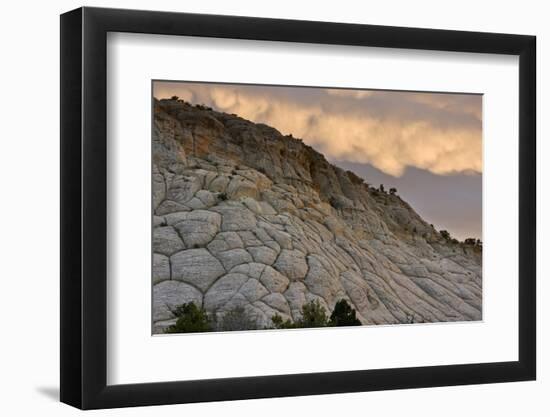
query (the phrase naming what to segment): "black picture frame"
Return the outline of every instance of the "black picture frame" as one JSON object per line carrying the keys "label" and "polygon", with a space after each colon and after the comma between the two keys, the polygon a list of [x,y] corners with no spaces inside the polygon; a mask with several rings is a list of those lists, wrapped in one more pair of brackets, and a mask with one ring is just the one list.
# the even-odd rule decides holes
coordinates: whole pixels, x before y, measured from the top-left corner
{"label": "black picture frame", "polygon": [[[61,310],[61,401],[79,408],[88,409],[336,393],[534,380],[536,376],[536,99],[536,38],[532,36],[273,19],[95,8],[84,7],[61,15]],[[519,361],[319,373],[248,377],[108,386],[106,382],[107,368],[107,180],[106,41],[108,32],[121,32],[361,46],[516,55],[519,59],[519,349]]]}

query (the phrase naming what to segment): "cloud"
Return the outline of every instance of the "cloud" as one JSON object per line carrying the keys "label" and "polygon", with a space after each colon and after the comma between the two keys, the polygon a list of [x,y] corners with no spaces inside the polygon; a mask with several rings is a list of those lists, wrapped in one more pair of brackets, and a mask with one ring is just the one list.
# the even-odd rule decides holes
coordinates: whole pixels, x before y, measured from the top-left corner
{"label": "cloud", "polygon": [[407,167],[420,168],[439,175],[467,172],[482,173],[481,142],[481,95],[443,94],[387,91],[281,87],[193,83],[172,83],[156,82],[154,96],[160,98],[177,95],[195,104],[206,104],[224,112],[235,113],[247,119],[273,126],[284,134],[292,134],[317,149],[330,159],[343,160],[358,163],[368,163],[390,175],[401,176]]}
{"label": "cloud", "polygon": [[355,90],[333,89],[326,89],[326,93],[329,95],[341,97],[349,97],[359,99],[370,96],[374,94],[374,92],[369,90]]}

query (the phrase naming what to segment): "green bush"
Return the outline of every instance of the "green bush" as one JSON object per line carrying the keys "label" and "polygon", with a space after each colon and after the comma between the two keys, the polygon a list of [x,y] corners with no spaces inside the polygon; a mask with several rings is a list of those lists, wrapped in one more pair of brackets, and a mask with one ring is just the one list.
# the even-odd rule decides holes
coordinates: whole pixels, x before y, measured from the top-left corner
{"label": "green bush", "polygon": [[312,328],[338,326],[357,326],[362,324],[357,318],[355,309],[352,308],[347,301],[342,299],[336,303],[330,318],[327,316],[326,311],[317,299],[303,305],[302,310],[302,318],[292,323],[289,319],[285,320],[278,314],[275,314],[272,318],[273,328],[278,329],[307,328]]}
{"label": "green bush", "polygon": [[279,314],[275,314],[272,318],[273,328],[278,329],[286,329],[297,328],[296,324],[291,322],[288,318],[285,322],[283,319]]}
{"label": "green bush", "polygon": [[167,333],[184,333],[205,332],[212,331],[212,327],[208,315],[204,309],[197,307],[193,302],[188,303],[176,307],[172,312],[177,319],[175,324],[168,327],[164,332]]}
{"label": "green bush", "polygon": [[248,330],[252,330],[257,329],[256,321],[250,318],[243,307],[236,307],[231,310],[227,312],[223,315],[219,324],[217,330],[222,331],[231,331]]}
{"label": "green bush", "polygon": [[326,312],[317,299],[303,305],[301,310],[302,318],[292,323],[288,318],[285,322],[279,314],[272,315],[272,322],[275,329],[307,328],[325,327],[329,325],[328,318]]}
{"label": "green bush", "polygon": [[[248,316],[244,307],[237,307],[228,311],[220,318],[215,316],[209,316],[205,310],[191,302],[177,306],[171,311],[176,318],[176,323],[165,329],[164,333],[193,333],[197,332],[222,331],[254,330],[258,328],[256,321]],[[313,328],[335,326],[356,326],[361,324],[356,315],[356,311],[350,306],[346,300],[340,300],[336,304],[330,318],[327,315],[326,311],[317,299],[303,305],[301,310],[302,318],[293,322],[289,319],[285,320],[278,314],[272,316],[272,328],[277,329],[308,328]]]}
{"label": "green bush", "polygon": [[325,310],[317,299],[303,305],[302,310],[302,317],[300,321],[299,320],[300,327],[306,328],[317,327],[326,327],[328,324],[328,318]]}
{"label": "green bush", "polygon": [[349,305],[347,301],[343,299],[337,302],[332,313],[330,317],[330,325],[335,326],[356,326],[361,325],[361,322],[357,319],[356,315],[356,311]]}

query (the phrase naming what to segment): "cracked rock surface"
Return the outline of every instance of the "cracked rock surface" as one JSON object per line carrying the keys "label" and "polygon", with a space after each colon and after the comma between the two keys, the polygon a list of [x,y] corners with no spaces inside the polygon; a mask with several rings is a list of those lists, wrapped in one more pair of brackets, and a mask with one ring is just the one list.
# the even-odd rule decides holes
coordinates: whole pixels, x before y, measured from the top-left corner
{"label": "cracked rock surface", "polygon": [[397,195],[376,191],[355,174],[332,165],[319,153],[296,138],[282,135],[274,128],[175,100],[161,100],[154,103],[153,152],[153,330],[158,333],[175,321],[169,310],[176,305],[192,301],[213,314],[221,315],[236,307],[243,307],[260,329],[270,325],[273,314],[292,320],[299,319],[302,304],[317,299],[329,313],[339,299],[345,299],[356,309],[358,318],[366,325],[422,322],[481,320],[482,314],[482,256],[480,248],[446,240]]}

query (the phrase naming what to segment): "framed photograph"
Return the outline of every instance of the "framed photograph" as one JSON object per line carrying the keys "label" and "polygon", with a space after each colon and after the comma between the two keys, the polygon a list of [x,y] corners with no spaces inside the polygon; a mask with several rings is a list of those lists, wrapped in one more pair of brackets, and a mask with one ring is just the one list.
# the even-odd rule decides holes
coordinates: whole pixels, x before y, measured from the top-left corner
{"label": "framed photograph", "polygon": [[81,8],[61,15],[61,402],[87,409],[533,380],[536,375],[536,336],[535,37],[531,36],[241,17],[93,8]]}

